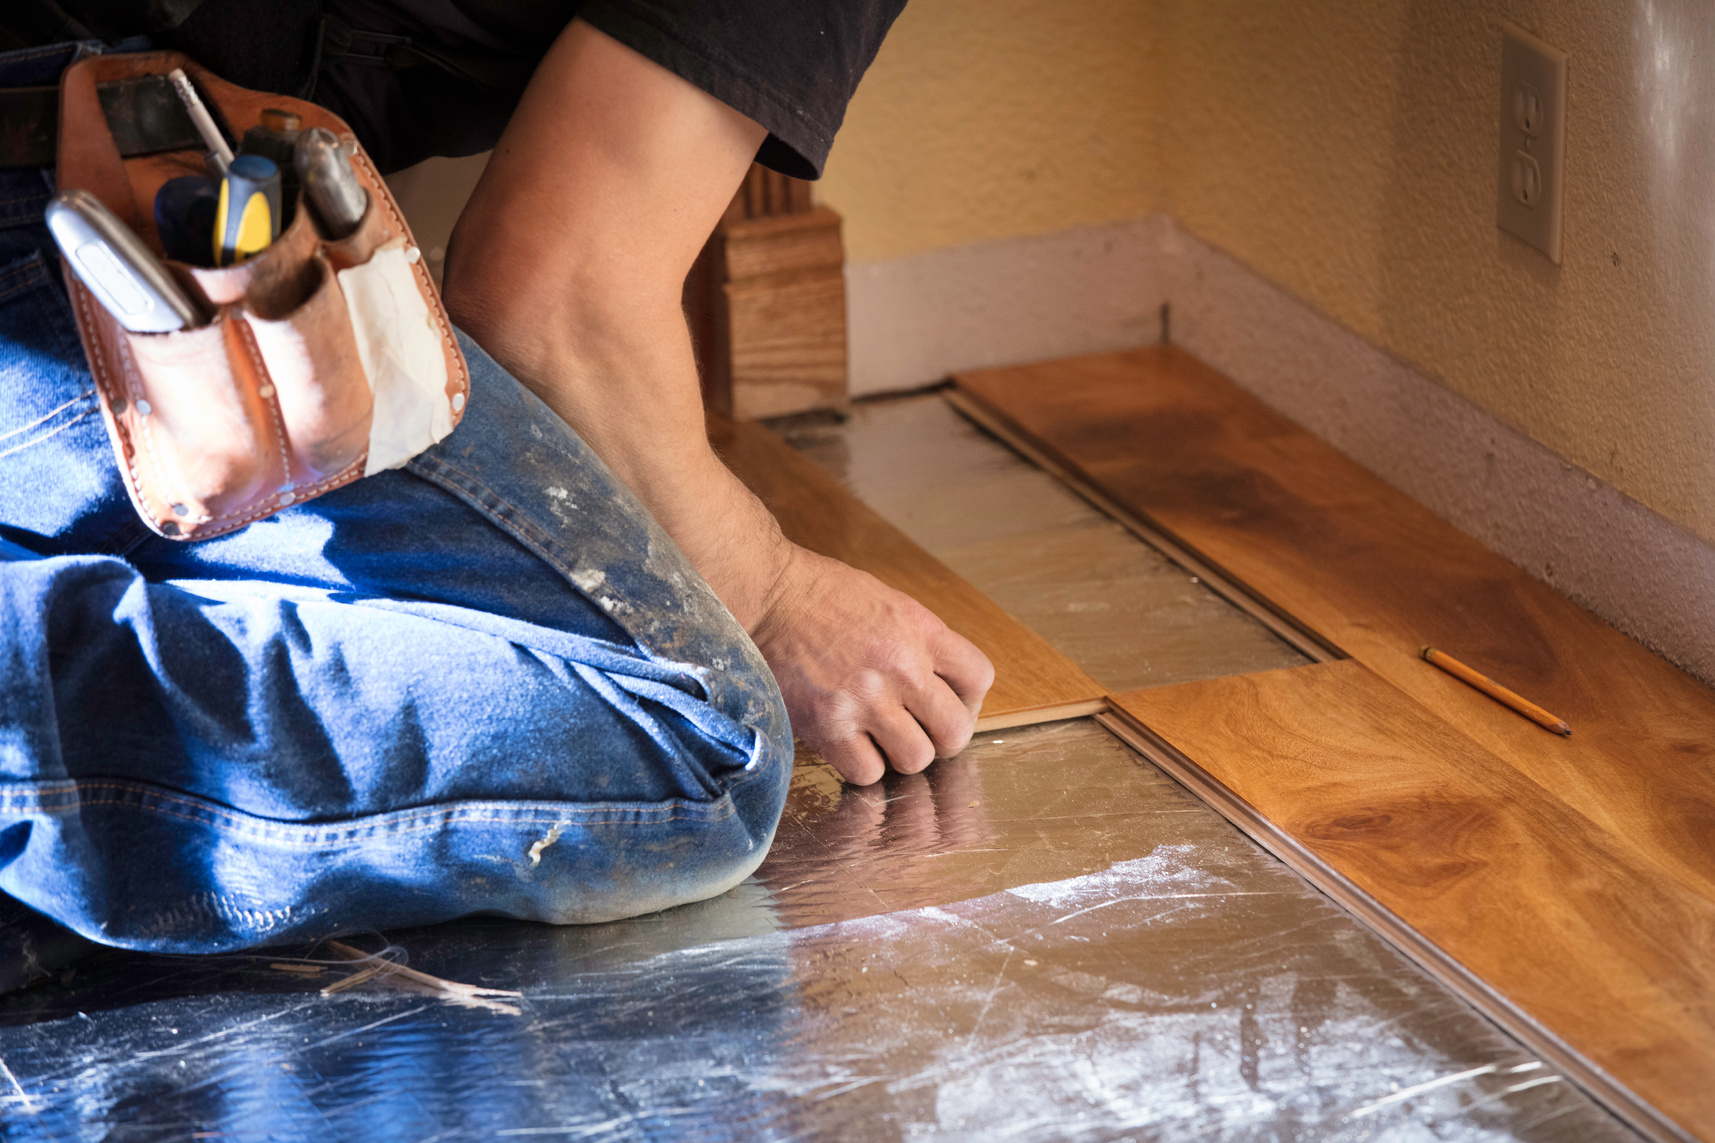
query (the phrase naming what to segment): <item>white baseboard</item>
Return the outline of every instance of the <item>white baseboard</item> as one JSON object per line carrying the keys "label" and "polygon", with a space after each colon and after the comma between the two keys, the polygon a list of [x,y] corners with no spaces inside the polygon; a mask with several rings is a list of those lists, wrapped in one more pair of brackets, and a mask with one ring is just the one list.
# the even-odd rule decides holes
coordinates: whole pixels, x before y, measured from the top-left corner
{"label": "white baseboard", "polygon": [[1715,686],[1715,548],[1546,448],[1417,369],[1367,341],[1160,215],[1107,226],[935,251],[896,260],[847,267],[849,332],[853,395],[919,387],[958,370],[1127,347],[1158,339],[1160,305],[1171,302],[1171,339],[1458,527],[1696,676]]}
{"label": "white baseboard", "polygon": [[1159,307],[1165,296],[1159,255],[1170,221],[1160,215],[1108,225],[1039,236],[939,249],[890,261],[848,264],[846,268],[850,391],[854,396],[913,388],[945,378],[953,371],[1131,347],[1159,337]]}

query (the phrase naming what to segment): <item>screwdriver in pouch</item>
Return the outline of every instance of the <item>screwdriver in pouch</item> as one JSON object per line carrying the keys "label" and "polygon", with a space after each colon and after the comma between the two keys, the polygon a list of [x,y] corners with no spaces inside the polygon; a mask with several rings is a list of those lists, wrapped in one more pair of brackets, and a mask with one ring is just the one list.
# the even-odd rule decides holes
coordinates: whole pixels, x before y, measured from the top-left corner
{"label": "screwdriver in pouch", "polygon": [[[241,153],[259,155],[276,163],[281,178],[283,211],[288,214],[293,210],[297,195],[299,180],[294,168],[294,148],[302,129],[302,118],[296,113],[274,108],[267,108],[260,112],[258,123],[245,131],[241,146]],[[285,228],[286,220],[282,217],[281,228]]]}
{"label": "screwdriver in pouch", "polygon": [[280,235],[281,183],[278,168],[272,161],[259,155],[241,154],[232,161],[219,191],[213,234],[213,253],[216,266],[229,266],[264,250]]}
{"label": "screwdriver in pouch", "polygon": [[202,176],[188,175],[170,179],[158,190],[154,203],[154,216],[161,245],[169,258],[196,265],[209,265],[212,237],[219,196],[220,181]]}
{"label": "screwdriver in pouch", "polygon": [[47,206],[44,220],[73,272],[122,326],[135,333],[163,333],[206,324],[203,313],[137,235],[89,192],[76,189],[57,194]]}

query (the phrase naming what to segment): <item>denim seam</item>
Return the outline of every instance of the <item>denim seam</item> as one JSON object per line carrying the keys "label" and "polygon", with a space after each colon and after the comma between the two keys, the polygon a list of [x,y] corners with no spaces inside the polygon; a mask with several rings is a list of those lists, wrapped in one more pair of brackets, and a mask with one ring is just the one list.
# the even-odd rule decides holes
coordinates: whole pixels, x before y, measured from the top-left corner
{"label": "denim seam", "polygon": [[[434,481],[471,505],[545,562],[580,594],[590,599],[590,594],[577,584],[572,563],[558,554],[559,545],[551,536],[531,520],[527,512],[477,477],[442,459],[419,456],[420,461],[431,479],[442,470],[455,478],[446,482]],[[623,627],[640,646],[648,646],[641,635],[605,606],[601,610],[613,621]],[[636,605],[625,599],[626,607],[637,611]],[[484,495],[492,503],[484,503]],[[468,487],[460,486],[461,479]]]}
{"label": "denim seam", "polygon": [[493,501],[493,508],[471,498],[472,505],[511,532],[581,593],[587,596],[572,577],[571,563],[555,553],[557,545],[551,536],[529,519],[525,511],[477,477],[440,458],[425,458],[425,464],[442,469],[469,484],[472,497],[485,495]]}
{"label": "denim seam", "polygon": [[[68,814],[86,807],[111,806],[128,807],[283,844],[309,846],[410,833],[460,824],[544,825],[652,825],[689,820],[711,825],[730,819],[737,812],[727,795],[709,804],[709,812],[680,812],[695,807],[685,803],[662,806],[623,803],[594,807],[532,803],[517,804],[514,813],[494,812],[508,808],[506,803],[470,801],[433,809],[386,812],[371,816],[386,819],[365,825],[276,822],[214,807],[139,784],[112,782],[78,782],[49,794],[0,794],[0,813]],[[83,798],[83,790],[105,789],[128,793],[130,797]],[[189,809],[175,809],[157,803],[172,803]],[[63,800],[49,801],[56,792]]]}
{"label": "denim seam", "polygon": [[71,307],[68,295],[62,283],[58,289],[54,288],[54,280],[44,260],[38,264],[41,274],[41,284],[48,287],[46,296],[40,293],[36,294],[36,301],[53,311],[47,322],[55,332],[65,358],[70,361],[82,360],[85,364],[84,371],[93,382],[93,375],[88,368],[88,355],[85,351],[75,313]]}
{"label": "denim seam", "polygon": [[4,61],[8,64],[27,61],[57,54],[66,54],[66,47],[68,43],[74,43],[78,41],[66,41],[52,45],[32,49],[20,49],[15,52],[5,53],[8,58]]}
{"label": "denim seam", "polygon": [[95,414],[98,410],[91,408],[48,432],[24,442],[4,451],[0,451],[0,459],[14,455],[50,439]]}
{"label": "denim seam", "polygon": [[[17,799],[27,801],[57,795],[80,795],[83,790],[99,790],[130,791],[140,796],[195,807],[216,815],[229,814],[242,821],[265,821],[269,820],[241,810],[223,810],[194,795],[173,793],[146,783],[114,780],[74,780],[41,785],[25,794],[0,791],[0,806]],[[388,816],[400,820],[458,813],[464,808],[481,807],[493,809],[552,810],[562,816],[569,803],[523,801],[517,802],[463,800],[451,806],[387,811],[374,816]],[[620,802],[582,808],[574,812],[593,813],[602,812],[657,813],[678,810],[679,806]],[[279,821],[272,824],[293,828],[312,828],[322,823]]]}
{"label": "denim seam", "polygon": [[38,252],[23,259],[21,264],[0,276],[0,302],[7,301],[15,295],[31,288],[51,284],[51,279],[46,270],[45,263]]}
{"label": "denim seam", "polygon": [[[68,409],[94,396],[94,389],[86,389],[75,397],[32,421],[15,429],[0,434],[0,443],[9,439],[24,433],[43,424]],[[4,296],[0,296],[0,300],[4,300]]]}
{"label": "denim seam", "polygon": [[[430,820],[421,825],[396,825],[420,819],[439,819],[442,825],[460,821],[490,823],[520,822],[533,824],[582,821],[586,824],[627,824],[619,818],[645,819],[630,824],[650,825],[667,821],[722,821],[736,812],[730,801],[732,792],[760,775],[761,768],[744,769],[708,806],[708,811],[681,814],[681,810],[696,809],[696,803],[677,802],[670,805],[619,803],[596,806],[578,806],[571,804],[460,801],[448,806],[414,810],[383,811],[369,816],[388,820],[368,825],[338,825],[307,822],[275,822],[239,811],[223,810],[188,796],[177,796],[144,784],[109,781],[74,781],[24,793],[0,792],[0,813],[68,813],[85,806],[126,805],[192,820],[221,819],[233,830],[270,836],[270,830],[315,831],[352,837],[434,828],[437,822]],[[132,798],[87,799],[82,795],[85,790],[128,791]],[[514,813],[485,817],[466,816],[476,809],[510,809]],[[154,801],[188,806],[203,817],[150,804]],[[546,813],[550,816],[522,816],[527,813]],[[603,821],[600,815],[614,815]]]}

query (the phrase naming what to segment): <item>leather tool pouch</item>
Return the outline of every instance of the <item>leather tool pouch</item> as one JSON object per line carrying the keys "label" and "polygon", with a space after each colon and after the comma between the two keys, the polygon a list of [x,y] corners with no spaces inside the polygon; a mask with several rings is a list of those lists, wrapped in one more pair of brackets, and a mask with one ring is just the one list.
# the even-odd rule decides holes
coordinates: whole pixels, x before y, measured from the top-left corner
{"label": "leather tool pouch", "polygon": [[[173,540],[200,540],[220,535],[382,469],[397,467],[450,432],[461,418],[470,391],[467,366],[430,277],[395,201],[343,121],[315,104],[232,86],[176,52],[94,56],[67,68],[61,79],[57,171],[59,187],[93,193],[153,249],[185,289],[215,316],[206,326],[160,335],[126,331],[66,268],[65,277],[105,420],[131,500],[150,529]],[[353,167],[370,200],[359,228],[343,239],[330,241],[303,200],[274,244],[244,262],[220,269],[166,261],[154,223],[153,198],[168,178],[205,172],[200,148],[122,158],[102,111],[96,86],[141,76],[162,75],[180,66],[196,83],[213,116],[242,132],[266,106],[296,112],[307,129],[325,126],[351,145]]]}

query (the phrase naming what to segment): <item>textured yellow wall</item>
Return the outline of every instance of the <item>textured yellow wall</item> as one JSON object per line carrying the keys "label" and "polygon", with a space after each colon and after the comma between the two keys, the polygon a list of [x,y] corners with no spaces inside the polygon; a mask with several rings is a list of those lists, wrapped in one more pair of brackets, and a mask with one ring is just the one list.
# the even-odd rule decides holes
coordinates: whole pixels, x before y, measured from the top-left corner
{"label": "textured yellow wall", "polygon": [[[1162,121],[1163,206],[1193,230],[1360,333],[1418,365],[1547,446],[1705,538],[1715,540],[1715,81],[1715,9],[1700,0],[1308,0],[1293,4],[1235,0],[1168,0],[1159,25],[1168,102]],[[1570,53],[1563,264],[1558,267],[1494,226],[1501,27],[1509,19]]]}
{"label": "textured yellow wall", "polygon": [[1162,72],[1151,0],[911,0],[856,94],[817,192],[820,199],[845,214],[848,258],[859,261],[881,260],[936,247],[1040,233],[1134,217],[1156,208],[1159,185],[1157,113]]}
{"label": "textured yellow wall", "polygon": [[[1130,0],[913,0],[859,92],[822,184],[821,197],[846,215],[849,257],[880,260],[943,246],[1060,230],[1162,210],[1332,317],[1430,373],[1547,446],[1708,540],[1715,540],[1715,66],[1715,6],[1704,0]],[[1494,226],[1501,26],[1509,20],[1571,53],[1563,264],[1558,267]]]}

